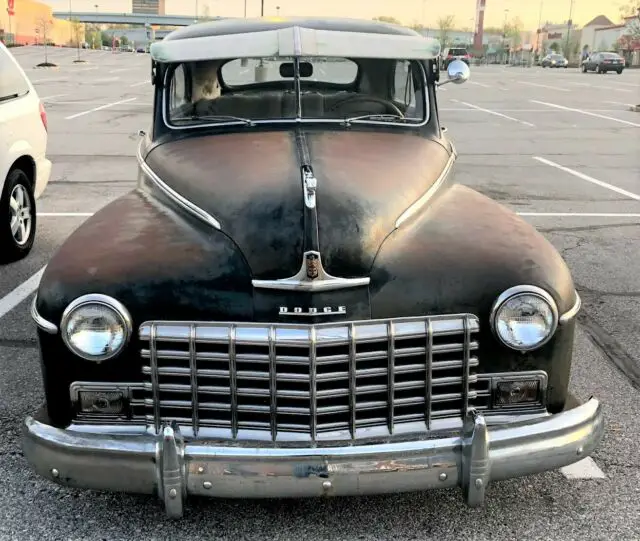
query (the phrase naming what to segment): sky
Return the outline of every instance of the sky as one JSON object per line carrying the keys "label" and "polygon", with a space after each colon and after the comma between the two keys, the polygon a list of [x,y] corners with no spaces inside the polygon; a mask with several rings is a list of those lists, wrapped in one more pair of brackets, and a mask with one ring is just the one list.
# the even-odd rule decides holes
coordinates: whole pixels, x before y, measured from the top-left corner
{"label": "sky", "polygon": [[[310,15],[370,18],[383,15],[394,16],[404,24],[420,23],[436,28],[438,18],[453,14],[456,28],[473,27],[474,23],[476,0],[264,0],[266,15],[276,15],[278,5],[280,16]],[[509,10],[507,19],[517,16],[522,20],[525,30],[538,28],[541,4],[543,22],[563,23],[569,19],[570,7],[573,3],[572,20],[580,26],[603,13],[616,23],[620,20],[619,6],[628,4],[630,0],[486,0],[485,26],[502,26],[505,18],[505,8]],[[246,1],[248,17],[260,16],[260,0],[197,0],[198,12],[202,15],[204,6],[208,4],[211,15],[230,16],[243,16]],[[106,12],[126,12],[131,10],[131,0],[43,0],[55,10],[69,10],[70,3],[73,11],[93,11],[98,3],[98,10]],[[167,13],[189,15],[196,13],[196,0],[166,0]]]}

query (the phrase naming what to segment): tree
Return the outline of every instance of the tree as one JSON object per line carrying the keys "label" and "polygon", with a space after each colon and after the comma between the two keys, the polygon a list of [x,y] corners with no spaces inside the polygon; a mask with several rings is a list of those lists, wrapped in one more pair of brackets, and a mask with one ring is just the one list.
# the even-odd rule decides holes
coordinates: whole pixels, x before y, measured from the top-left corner
{"label": "tree", "polygon": [[122,35],[120,38],[120,42],[123,47],[127,46],[129,43],[128,37],[126,35]]}
{"label": "tree", "polygon": [[49,39],[48,37],[53,23],[48,17],[38,17],[36,20],[36,30],[42,37],[43,42],[44,46],[44,50],[45,58],[44,65],[49,66],[53,66],[48,61],[48,50],[47,50]]}
{"label": "tree", "polygon": [[455,20],[455,15],[446,15],[448,16],[438,18],[437,24],[439,31],[439,38],[442,49],[446,48],[449,44],[449,32],[453,29]]}
{"label": "tree", "polygon": [[549,47],[549,49],[553,51],[554,53],[558,53],[560,49],[560,46],[557,41],[556,43],[555,40]]}
{"label": "tree", "polygon": [[619,7],[619,11],[622,19],[627,17],[636,16],[638,13],[638,9],[640,6],[636,0],[627,0],[624,4]]}
{"label": "tree", "polygon": [[397,19],[391,16],[377,16],[379,17],[374,17],[373,20],[376,21],[388,23],[392,24],[401,25],[401,22]]}
{"label": "tree", "polygon": [[[77,19],[71,19],[72,32],[73,40],[75,41],[75,45],[77,49],[77,60],[80,61],[80,45],[81,35],[84,39],[83,24]],[[70,44],[74,46],[74,43]]]}

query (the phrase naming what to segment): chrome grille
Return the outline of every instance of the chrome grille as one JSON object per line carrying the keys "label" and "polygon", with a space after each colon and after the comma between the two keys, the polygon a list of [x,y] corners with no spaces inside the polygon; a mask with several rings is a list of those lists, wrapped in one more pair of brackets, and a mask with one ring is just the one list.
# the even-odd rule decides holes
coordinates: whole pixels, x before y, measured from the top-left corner
{"label": "chrome grille", "polygon": [[462,417],[485,393],[476,391],[478,359],[472,354],[478,346],[475,336],[479,329],[478,319],[471,314],[307,325],[284,324],[177,322],[146,322],[139,329],[143,357],[144,395],[131,401],[135,416],[142,416],[159,431],[162,423],[176,421],[182,426],[191,426],[195,435],[204,429],[216,429],[217,436],[231,439],[269,439],[275,441],[316,441],[326,439],[357,439],[374,433],[392,435],[409,425],[428,431],[437,419]]}

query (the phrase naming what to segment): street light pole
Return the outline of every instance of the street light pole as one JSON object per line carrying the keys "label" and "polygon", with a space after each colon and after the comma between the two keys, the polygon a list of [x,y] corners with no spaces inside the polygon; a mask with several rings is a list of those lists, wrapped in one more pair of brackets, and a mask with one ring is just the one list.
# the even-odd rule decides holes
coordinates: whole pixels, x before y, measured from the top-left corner
{"label": "street light pole", "polygon": [[247,18],[247,0],[244,0],[244,18]]}
{"label": "street light pole", "polygon": [[539,22],[537,32],[538,39],[537,37],[537,48],[539,52],[540,50],[540,41],[542,33],[541,32],[541,25],[543,9],[543,0],[541,0],[540,5],[539,18]]}
{"label": "street light pole", "polygon": [[572,18],[573,0],[570,0],[570,7],[568,24],[567,33],[566,47],[566,51],[567,59],[569,59],[568,57],[570,56],[569,45],[570,36],[572,23]]}
{"label": "street light pole", "polygon": [[264,15],[264,0],[261,0],[261,17],[265,16]]}

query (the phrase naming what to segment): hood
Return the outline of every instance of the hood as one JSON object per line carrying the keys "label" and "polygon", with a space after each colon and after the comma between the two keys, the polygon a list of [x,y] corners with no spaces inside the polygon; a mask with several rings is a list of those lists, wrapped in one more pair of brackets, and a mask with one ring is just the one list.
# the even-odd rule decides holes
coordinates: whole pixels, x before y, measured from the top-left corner
{"label": "hood", "polygon": [[301,167],[310,164],[317,181],[317,216],[319,247],[326,271],[336,276],[349,277],[367,276],[376,253],[385,238],[394,228],[395,221],[401,213],[430,188],[442,171],[450,154],[441,144],[418,135],[364,131],[329,131],[301,133],[291,130],[191,137],[162,144],[152,149],[144,159],[158,176],[178,193],[216,218],[221,224],[222,231],[234,241],[246,258],[254,279],[276,279],[291,276],[299,271],[305,246],[305,210]]}

